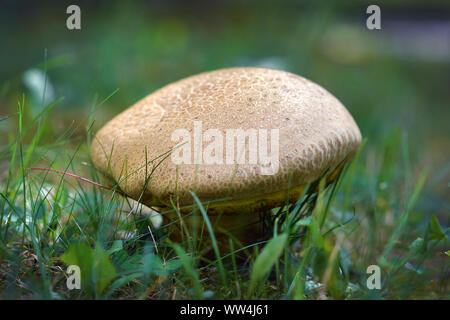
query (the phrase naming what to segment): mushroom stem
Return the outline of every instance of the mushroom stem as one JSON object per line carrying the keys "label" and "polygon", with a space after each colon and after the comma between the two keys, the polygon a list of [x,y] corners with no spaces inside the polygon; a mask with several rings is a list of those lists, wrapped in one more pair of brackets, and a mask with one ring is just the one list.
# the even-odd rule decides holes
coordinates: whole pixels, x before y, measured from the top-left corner
{"label": "mushroom stem", "polygon": [[[233,246],[236,251],[243,252],[244,248],[264,239],[261,217],[257,212],[236,217],[235,215],[208,215],[209,220],[213,226],[216,239],[223,255],[230,253],[229,239],[233,240]],[[167,229],[171,239],[176,242],[189,241],[193,241],[195,236],[195,241],[200,241],[200,250],[204,249],[208,251],[208,247],[212,250],[209,234],[203,219],[200,214],[184,215],[179,223],[169,223],[180,219],[176,213],[171,212],[164,214],[165,223],[171,224]]]}
{"label": "mushroom stem", "polygon": [[[263,242],[269,238],[272,232],[264,229],[264,214],[270,213],[270,209],[276,207],[274,204],[283,202],[293,204],[298,200],[305,189],[307,185],[303,185],[284,192],[280,192],[264,197],[259,200],[259,207],[252,202],[250,207],[248,202],[238,203],[220,202],[215,206],[208,208],[208,217],[214,229],[216,239],[221,250],[222,255],[230,253],[229,239],[233,240],[233,247],[237,253],[249,252],[250,246]],[[163,216],[165,221],[169,226],[167,230],[172,240],[179,242],[191,240],[195,237],[196,241],[202,241],[202,249],[208,247],[212,250],[209,234],[204,223],[202,216],[192,208],[191,211],[181,211],[182,218],[180,221],[180,216],[172,210],[166,212]],[[325,187],[336,181],[340,175],[345,164],[343,163],[336,168],[322,177]],[[320,179],[310,185],[317,187],[310,188],[307,192],[312,194],[319,192]],[[235,211],[229,211],[232,207]],[[178,224],[172,222],[178,220]]]}

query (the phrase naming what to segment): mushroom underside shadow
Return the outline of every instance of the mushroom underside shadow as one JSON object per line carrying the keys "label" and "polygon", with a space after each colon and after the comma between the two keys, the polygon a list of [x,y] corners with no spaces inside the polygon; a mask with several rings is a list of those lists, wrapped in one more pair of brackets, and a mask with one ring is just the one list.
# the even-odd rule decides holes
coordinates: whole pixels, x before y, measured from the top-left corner
{"label": "mushroom underside shadow", "polygon": [[[230,253],[230,238],[233,243],[233,250],[239,256],[251,253],[254,245],[265,243],[273,234],[275,216],[271,209],[285,207],[280,212],[283,216],[290,210],[289,206],[295,204],[304,193],[302,206],[309,207],[299,211],[311,213],[315,205],[315,200],[320,187],[320,183],[323,179],[323,188],[328,188],[331,184],[336,183],[343,169],[344,163],[335,169],[309,185],[303,185],[284,191],[246,201],[241,204],[236,201],[225,201],[216,203],[212,206],[205,205],[204,207],[214,231],[214,235],[222,255]],[[205,256],[214,255],[211,237],[198,206],[191,206],[189,210],[175,210],[169,207],[160,208],[163,216],[165,228],[171,240],[180,243],[188,241],[195,241]]]}

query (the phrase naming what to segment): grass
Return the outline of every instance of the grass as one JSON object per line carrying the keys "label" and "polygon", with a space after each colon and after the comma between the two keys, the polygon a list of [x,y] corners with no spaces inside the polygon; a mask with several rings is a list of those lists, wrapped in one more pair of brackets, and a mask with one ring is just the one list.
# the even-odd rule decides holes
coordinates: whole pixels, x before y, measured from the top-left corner
{"label": "grass", "polygon": [[[64,10],[49,4],[35,8],[32,19],[23,19],[21,7],[2,10],[3,41],[0,95],[0,299],[81,299],[209,299],[213,298],[322,299],[449,299],[449,218],[448,185],[450,169],[448,150],[449,91],[447,87],[449,62],[420,57],[415,59],[390,50],[398,47],[395,25],[397,13],[406,10],[441,12],[437,6],[417,2],[413,4],[382,2],[383,27],[380,32],[367,30],[364,23],[364,8],[358,5],[304,3],[292,6],[278,2],[273,8],[245,6],[234,2],[218,3],[206,12],[168,5],[161,7],[133,2],[89,6],[83,4],[83,29],[79,32],[68,32],[64,26]],[[269,240],[244,248],[229,238],[231,253],[216,245],[211,258],[202,256],[207,244],[194,237],[192,242],[185,226],[181,242],[175,243],[138,208],[133,210],[117,188],[106,189],[65,174],[29,169],[40,168],[67,172],[101,184],[101,175],[92,167],[88,152],[94,128],[150,92],[176,80],[204,71],[239,65],[264,65],[268,64],[309,78],[326,88],[348,107],[366,138],[364,146],[336,183],[326,187],[317,182],[319,193],[302,195],[293,205],[268,211],[263,217]],[[34,91],[23,80],[24,71],[36,69],[46,74],[43,93]],[[196,201],[190,214],[200,220],[203,234],[212,235],[208,220],[208,204]],[[71,263],[83,268],[81,290],[67,290],[66,279]],[[375,264],[381,267],[381,290],[369,290],[366,285],[368,267]],[[417,36],[413,30],[404,40],[416,42],[426,35],[440,34],[424,26]],[[85,110],[94,91],[109,93],[95,98],[90,111]],[[47,105],[46,93],[52,91],[63,95]],[[413,25],[429,18],[419,14],[407,20]],[[174,225],[184,221],[175,204],[174,209],[179,218]],[[406,46],[404,52],[413,52],[417,44]],[[25,89],[27,97],[20,95]]]}
{"label": "grass", "polygon": [[[17,132],[9,136],[9,142],[1,151],[0,162],[8,166],[0,181],[0,299],[77,299],[81,298],[108,299],[222,299],[366,299],[449,298],[448,276],[449,268],[449,230],[442,227],[435,215],[416,209],[427,181],[427,170],[416,174],[404,169],[413,167],[409,160],[407,139],[399,139],[397,130],[387,138],[384,149],[375,151],[381,156],[375,156],[369,140],[365,142],[353,162],[345,167],[339,179],[327,187],[320,181],[310,190],[319,189],[314,193],[305,193],[293,204],[267,212],[272,238],[242,249],[230,238],[231,253],[221,252],[214,235],[214,230],[208,218],[207,207],[192,193],[194,201],[193,214],[200,212],[204,230],[211,237],[215,260],[209,261],[202,254],[200,239],[175,243],[170,240],[163,227],[155,228],[150,218],[137,212],[131,213],[127,199],[121,195],[116,188],[106,189],[79,179],[49,171],[33,171],[28,169],[34,167],[77,173],[94,181],[100,181],[100,177],[90,163],[86,145],[90,145],[93,112],[89,113],[85,120],[56,137],[49,138],[44,131],[59,98],[31,120],[27,114],[25,96],[18,103],[17,113],[3,116],[0,121],[16,121]],[[81,290],[68,290],[66,284],[68,265],[78,265],[82,269]],[[369,290],[366,285],[368,265],[380,265],[382,285],[381,290]],[[87,143],[72,136],[81,125],[86,125]],[[250,253],[243,262],[236,254],[245,249]],[[110,96],[92,109],[106,102]]]}

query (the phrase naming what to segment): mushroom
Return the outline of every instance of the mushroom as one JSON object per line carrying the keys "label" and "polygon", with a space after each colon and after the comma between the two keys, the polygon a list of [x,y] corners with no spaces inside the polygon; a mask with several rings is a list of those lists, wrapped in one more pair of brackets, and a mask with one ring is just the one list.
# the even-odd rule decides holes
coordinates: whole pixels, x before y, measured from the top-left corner
{"label": "mushroom", "polygon": [[[349,161],[356,152],[361,142],[361,135],[357,125],[348,111],[333,95],[318,85],[300,76],[287,72],[265,68],[239,67],[208,72],[186,78],[168,85],[147,96],[108,122],[96,135],[91,147],[91,154],[94,165],[112,179],[126,195],[163,212],[165,221],[177,219],[181,213],[192,237],[195,228],[195,215],[188,215],[195,204],[192,192],[200,199],[219,238],[228,240],[227,234],[245,245],[263,236],[260,215],[262,208],[273,208],[298,199],[306,185],[316,181],[326,173],[328,181],[334,180],[344,163]],[[174,232],[174,238],[179,238],[181,234]]]}

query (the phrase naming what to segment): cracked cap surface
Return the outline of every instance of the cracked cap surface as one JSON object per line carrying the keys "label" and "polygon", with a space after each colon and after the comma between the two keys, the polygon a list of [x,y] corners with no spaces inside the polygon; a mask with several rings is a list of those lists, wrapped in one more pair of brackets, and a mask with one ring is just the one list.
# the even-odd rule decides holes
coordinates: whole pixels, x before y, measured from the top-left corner
{"label": "cracked cap surface", "polygon": [[[358,127],[349,112],[333,95],[318,85],[300,76],[287,72],[264,68],[243,67],[224,69],[195,75],[170,84],[149,95],[115,117],[100,130],[92,142],[91,155],[95,166],[114,180],[126,194],[137,200],[143,192],[141,201],[149,206],[172,207],[171,200],[181,206],[193,204],[193,199],[189,191],[195,191],[202,202],[226,198],[232,199],[227,209],[232,212],[241,202],[249,210],[265,202],[275,205],[283,203],[288,188],[296,188],[315,181],[328,170],[333,170],[341,163],[351,159],[360,145],[361,135]],[[192,138],[194,134],[194,121],[201,121],[203,134],[209,129],[217,129],[223,134],[225,147],[225,135],[227,129],[257,129],[279,129],[279,169],[274,175],[262,175],[259,164],[250,164],[248,160],[243,164],[175,164],[171,159],[171,155],[160,163],[161,158],[146,167],[145,163],[169,153],[180,141],[172,141],[172,133],[178,129],[186,129]],[[153,172],[144,191],[146,176],[154,168]],[[256,199],[249,202],[244,199]],[[209,143],[203,142],[205,148]]]}

